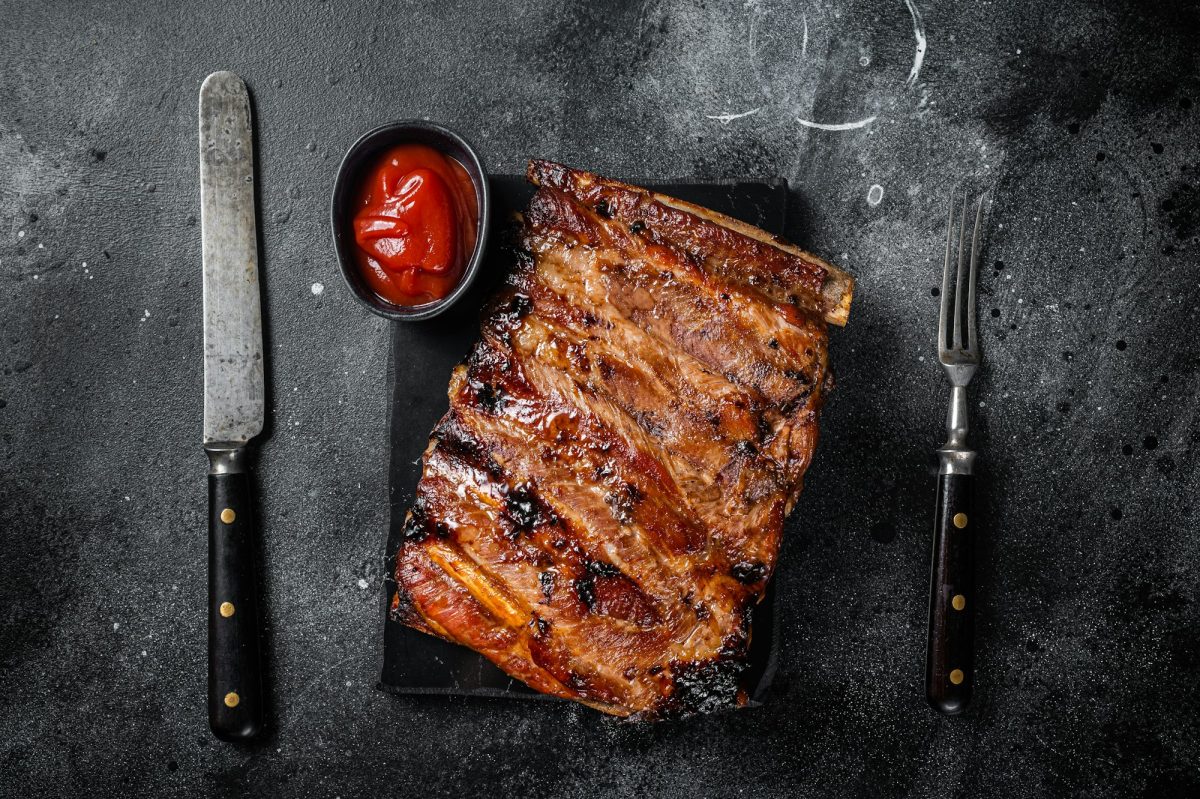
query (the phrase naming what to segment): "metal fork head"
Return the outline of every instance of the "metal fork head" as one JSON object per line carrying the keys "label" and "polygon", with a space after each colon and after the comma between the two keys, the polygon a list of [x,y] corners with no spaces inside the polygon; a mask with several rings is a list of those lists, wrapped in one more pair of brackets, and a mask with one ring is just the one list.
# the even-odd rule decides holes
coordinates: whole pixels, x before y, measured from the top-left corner
{"label": "metal fork head", "polygon": [[938,357],[954,386],[966,386],[978,367],[981,357],[977,333],[976,308],[976,290],[979,256],[979,244],[982,215],[983,195],[977,199],[969,254],[965,251],[968,198],[964,195],[961,213],[958,217],[957,246],[955,248],[955,198],[951,196],[938,331]]}

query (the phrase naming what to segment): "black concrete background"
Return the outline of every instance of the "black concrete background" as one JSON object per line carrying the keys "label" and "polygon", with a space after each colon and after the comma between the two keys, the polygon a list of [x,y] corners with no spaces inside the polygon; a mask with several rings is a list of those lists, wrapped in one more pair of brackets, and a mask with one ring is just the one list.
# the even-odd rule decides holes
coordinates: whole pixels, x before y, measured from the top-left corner
{"label": "black concrete background", "polygon": [[[917,3],[929,46],[912,87],[913,18],[904,0],[551,2],[461,4],[58,3],[0,1],[0,794],[364,796],[1174,796],[1200,790],[1200,636],[1197,486],[1198,155],[1198,12],[1190,2]],[[380,553],[387,520],[386,324],[361,310],[339,281],[328,236],[326,202],[339,156],[362,130],[399,117],[430,117],[465,132],[496,172],[516,172],[534,154],[631,178],[786,176],[797,189],[794,239],[855,272],[860,282],[850,326],[832,339],[839,384],[823,418],[823,441],[786,538],[779,579],[784,654],[775,694],[764,709],[653,727],[620,724],[585,709],[551,704],[397,698],[378,692]],[[239,71],[255,91],[270,380],[270,433],[259,458],[274,726],[262,743],[242,748],[214,742],[204,721],[204,458],[200,450],[200,286],[196,114],[199,82],[216,68]],[[981,301],[986,363],[971,400],[984,469],[977,702],[963,718],[933,716],[920,694],[933,482],[928,472],[947,394],[931,353],[945,196],[959,182],[995,186]],[[851,131],[818,131],[795,121],[846,122],[870,116],[876,121]]]}

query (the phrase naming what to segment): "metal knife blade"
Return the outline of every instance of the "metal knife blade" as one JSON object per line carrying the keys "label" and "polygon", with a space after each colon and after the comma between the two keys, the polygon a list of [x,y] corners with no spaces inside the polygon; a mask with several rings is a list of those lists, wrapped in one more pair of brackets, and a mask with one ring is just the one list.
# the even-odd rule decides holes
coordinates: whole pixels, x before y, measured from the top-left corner
{"label": "metal knife blade", "polygon": [[199,121],[203,274],[204,404],[203,443],[244,444],[263,430],[265,396],[260,295],[258,274],[254,174],[253,133],[248,92],[242,80],[232,72],[217,72],[208,76],[201,87]]}

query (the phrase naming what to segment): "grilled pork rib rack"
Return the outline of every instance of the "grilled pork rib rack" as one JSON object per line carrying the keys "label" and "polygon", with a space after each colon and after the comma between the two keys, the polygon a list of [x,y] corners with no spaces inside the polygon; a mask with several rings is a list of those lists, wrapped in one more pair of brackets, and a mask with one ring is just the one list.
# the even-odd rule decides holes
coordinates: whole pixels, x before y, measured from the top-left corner
{"label": "grilled pork rib rack", "polygon": [[433,431],[395,565],[394,616],[414,628],[475,649],[508,673],[542,692],[581,702],[610,714],[651,718],[717,710],[746,701],[740,682],[752,629],[752,612],[775,568],[784,519],[796,501],[817,440],[817,415],[829,383],[826,323],[845,325],[854,284],[848,274],[755,228],[676,199],[552,163],[532,161],[527,176],[538,188],[522,221],[520,256],[511,277],[484,311],[481,340],[450,378],[450,409]]}

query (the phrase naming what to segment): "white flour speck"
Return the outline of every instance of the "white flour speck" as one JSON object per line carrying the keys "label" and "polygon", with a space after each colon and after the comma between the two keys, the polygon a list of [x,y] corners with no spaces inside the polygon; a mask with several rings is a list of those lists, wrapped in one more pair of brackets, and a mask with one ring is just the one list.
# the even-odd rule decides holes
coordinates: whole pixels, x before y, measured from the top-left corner
{"label": "white flour speck", "polygon": [[18,231],[18,238],[23,238],[26,234],[27,233],[23,230],[19,230],[21,231]]}
{"label": "white flour speck", "polygon": [[114,622],[113,625],[113,630],[115,631],[119,630],[120,625],[119,622]]}
{"label": "white flour speck", "polygon": [[357,585],[360,590],[366,590],[369,584],[367,580],[362,578],[358,578]]}
{"label": "white flour speck", "polygon": [[319,282],[314,282],[311,287],[311,291],[314,296],[319,296],[323,293],[325,288],[323,284]]}
{"label": "white flour speck", "polygon": [[884,190],[882,186],[878,184],[875,184],[870,187],[867,198],[868,204],[872,206],[878,206],[882,200],[884,194]]}

